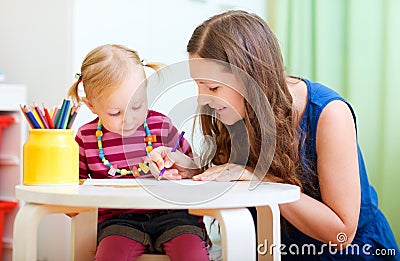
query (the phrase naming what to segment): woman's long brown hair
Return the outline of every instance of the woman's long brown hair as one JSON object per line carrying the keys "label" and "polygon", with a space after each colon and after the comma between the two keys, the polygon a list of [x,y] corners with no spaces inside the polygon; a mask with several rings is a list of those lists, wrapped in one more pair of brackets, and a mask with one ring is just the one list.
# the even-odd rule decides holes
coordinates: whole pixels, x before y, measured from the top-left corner
{"label": "woman's long brown hair", "polygon": [[[273,113],[276,134],[275,149],[270,167],[267,160],[260,156],[261,147],[260,141],[263,131],[271,131],[271,121],[266,118],[260,117],[254,118],[254,111],[266,111],[266,105],[256,98],[245,102],[246,114],[244,121],[248,135],[249,155],[246,165],[250,167],[265,162],[267,166],[263,170],[268,179],[281,182],[302,186],[300,181],[301,163],[299,152],[299,144],[298,125],[295,113],[292,107],[292,97],[288,89],[281,51],[277,40],[265,21],[256,15],[241,11],[229,11],[212,17],[197,27],[193,33],[187,45],[187,50],[189,54],[225,62],[230,64],[244,71],[253,78],[267,98]],[[217,119],[204,112],[210,108],[203,106],[199,121],[204,135],[210,135],[215,138],[218,152],[211,156],[213,164],[224,164],[230,160],[225,156],[242,149],[239,144],[232,143],[227,128]],[[246,89],[248,97],[256,96],[251,89]]]}

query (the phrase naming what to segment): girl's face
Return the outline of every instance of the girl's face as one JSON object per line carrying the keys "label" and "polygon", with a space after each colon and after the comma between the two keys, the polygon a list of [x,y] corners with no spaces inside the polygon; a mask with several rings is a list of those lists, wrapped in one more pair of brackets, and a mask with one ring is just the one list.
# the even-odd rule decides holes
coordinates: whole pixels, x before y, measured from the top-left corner
{"label": "girl's face", "polygon": [[142,125],[147,116],[148,109],[147,94],[145,86],[143,82],[145,80],[144,73],[142,75],[136,71],[135,71],[117,87],[116,85],[116,90],[103,99],[96,99],[92,102],[87,103],[88,107],[92,110],[93,113],[97,114],[104,127],[110,131],[125,136],[131,135],[136,131],[138,127]]}
{"label": "girl's face", "polygon": [[[245,114],[245,100],[243,96],[239,91],[239,85],[232,73],[224,72],[222,66],[207,60],[195,60],[189,62],[191,75],[198,86],[198,103],[202,106],[207,106],[214,110],[219,116],[219,118],[224,124],[231,125],[244,118]],[[190,55],[190,58],[199,58],[199,56],[194,55]]]}

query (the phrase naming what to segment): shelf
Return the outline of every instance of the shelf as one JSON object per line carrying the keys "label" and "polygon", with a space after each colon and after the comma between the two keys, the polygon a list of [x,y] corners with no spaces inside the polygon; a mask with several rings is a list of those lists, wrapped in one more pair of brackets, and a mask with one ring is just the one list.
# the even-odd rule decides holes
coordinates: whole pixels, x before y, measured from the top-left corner
{"label": "shelf", "polygon": [[[20,110],[19,104],[26,104],[26,88],[24,85],[16,84],[10,84],[0,83],[0,115],[10,116],[14,117],[14,121],[6,127],[2,128],[0,136],[0,200],[9,201],[18,201],[15,197],[15,186],[21,183],[23,145],[26,139],[26,122],[23,115]],[[20,203],[11,211],[6,213],[3,225],[3,235],[0,234],[0,245],[2,245],[3,251],[0,260],[7,261],[11,261],[12,251],[13,226],[14,220],[20,206]]]}
{"label": "shelf", "polygon": [[3,240],[3,248],[12,249],[12,238],[8,237],[4,237]]}
{"label": "shelf", "polygon": [[20,160],[17,156],[9,155],[0,155],[0,166],[18,166],[20,164]]}
{"label": "shelf", "polygon": [[19,105],[20,103],[24,103],[26,100],[26,88],[24,85],[18,84],[7,84],[1,83],[0,86],[0,111],[20,111]]}

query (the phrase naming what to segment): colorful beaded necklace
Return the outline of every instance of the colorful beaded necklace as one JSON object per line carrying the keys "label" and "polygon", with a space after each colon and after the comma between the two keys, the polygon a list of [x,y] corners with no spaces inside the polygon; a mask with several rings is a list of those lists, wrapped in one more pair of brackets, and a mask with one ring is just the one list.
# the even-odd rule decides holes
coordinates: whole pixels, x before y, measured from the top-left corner
{"label": "colorful beaded necklace", "polygon": [[[143,163],[139,163],[137,167],[133,166],[131,170],[123,169],[119,169],[113,166],[105,157],[103,149],[102,138],[103,135],[101,123],[99,119],[96,134],[99,152],[99,157],[105,166],[109,167],[108,175],[115,176],[118,174],[121,176],[132,175],[136,177],[141,175],[141,171],[143,174],[147,174],[150,170],[149,163],[145,161]],[[153,148],[151,143],[156,142],[156,135],[151,135],[146,119],[143,124],[146,133],[146,137],[144,138],[144,142],[147,142],[146,151],[146,156],[150,156],[149,155]]]}

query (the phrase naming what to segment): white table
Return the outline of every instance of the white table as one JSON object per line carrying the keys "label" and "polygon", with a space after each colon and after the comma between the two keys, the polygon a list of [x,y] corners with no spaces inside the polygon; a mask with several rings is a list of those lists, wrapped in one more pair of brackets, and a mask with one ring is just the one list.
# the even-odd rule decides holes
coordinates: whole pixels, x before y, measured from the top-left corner
{"label": "white table", "polygon": [[[19,211],[14,222],[13,260],[36,260],[37,236],[37,228],[40,221],[45,215],[56,213],[65,213],[72,217],[71,226],[71,260],[93,260],[96,247],[97,223],[97,208],[152,209],[189,209],[189,213],[202,216],[210,216],[216,218],[221,225],[222,253],[224,260],[256,260],[257,246],[266,242],[270,245],[280,246],[280,214],[278,204],[291,202],[299,199],[300,192],[298,186],[272,183],[262,183],[254,190],[249,190],[250,182],[198,182],[189,180],[175,181],[138,180],[130,179],[127,187],[112,181],[117,186],[79,185],[54,186],[50,185],[30,186],[16,185],[16,197],[26,203]],[[246,207],[257,206],[258,224],[258,244],[256,244],[256,236],[252,216]],[[274,253],[259,255],[259,260],[280,260],[279,251]]]}

